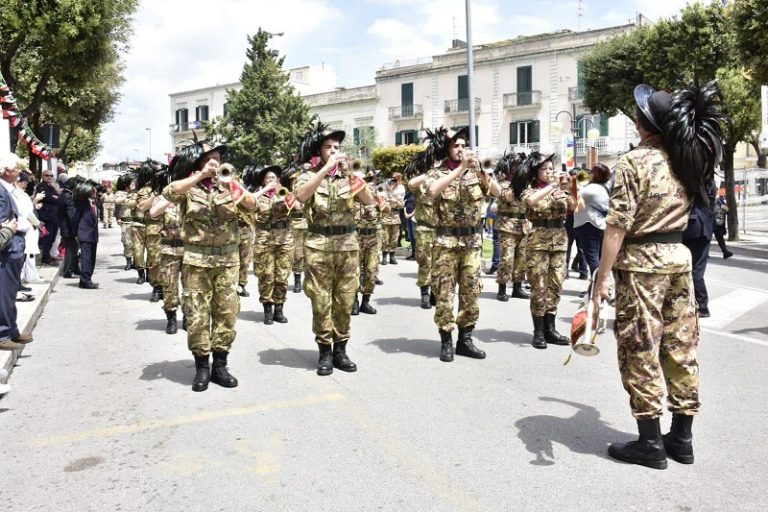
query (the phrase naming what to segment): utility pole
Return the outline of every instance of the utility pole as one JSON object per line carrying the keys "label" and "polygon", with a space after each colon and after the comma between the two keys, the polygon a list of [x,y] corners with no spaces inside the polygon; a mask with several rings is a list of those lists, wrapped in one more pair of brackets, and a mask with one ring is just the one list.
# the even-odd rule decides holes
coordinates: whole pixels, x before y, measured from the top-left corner
{"label": "utility pole", "polygon": [[475,100],[473,88],[473,48],[471,22],[471,0],[465,0],[466,10],[466,23],[467,45],[467,64],[468,70],[467,74],[468,84],[469,108],[469,145],[474,150],[477,142],[476,137]]}

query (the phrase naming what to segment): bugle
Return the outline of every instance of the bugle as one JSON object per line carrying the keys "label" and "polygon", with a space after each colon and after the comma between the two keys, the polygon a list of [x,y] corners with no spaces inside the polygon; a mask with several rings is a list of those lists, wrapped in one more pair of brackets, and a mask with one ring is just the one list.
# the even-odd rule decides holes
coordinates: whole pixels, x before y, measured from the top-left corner
{"label": "bugle", "polygon": [[228,184],[235,177],[236,171],[233,165],[226,163],[219,166],[217,172],[217,177],[218,181],[224,184]]}

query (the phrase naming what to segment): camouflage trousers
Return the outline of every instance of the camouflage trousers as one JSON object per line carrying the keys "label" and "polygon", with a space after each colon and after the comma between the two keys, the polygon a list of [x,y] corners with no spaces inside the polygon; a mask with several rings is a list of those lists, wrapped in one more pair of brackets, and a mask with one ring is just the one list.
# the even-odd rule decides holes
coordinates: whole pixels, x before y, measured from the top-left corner
{"label": "camouflage trousers", "polygon": [[433,260],[433,246],[435,238],[435,232],[433,228],[423,227],[417,224],[416,229],[416,259],[418,266],[418,273],[417,286],[426,286],[431,284]]}
{"label": "camouflage trousers", "polygon": [[313,314],[313,331],[316,343],[325,344],[347,342],[350,338],[350,328],[351,310],[359,284],[359,256],[358,251],[331,252],[305,247],[305,295],[311,299]]}
{"label": "camouflage trousers", "polygon": [[533,316],[543,316],[547,314],[556,314],[561,294],[565,272],[566,256],[566,251],[557,251],[529,250],[528,276],[531,287],[530,309]]}
{"label": "camouflage trousers", "polygon": [[158,286],[163,284],[159,276],[160,274],[160,254],[162,246],[161,243],[161,234],[151,234],[147,233],[146,238],[147,256],[146,265],[148,268],[148,282],[153,286]]}
{"label": "camouflage trousers", "polygon": [[147,262],[146,251],[147,247],[146,242],[146,230],[144,226],[141,227],[133,226],[131,231],[132,235],[132,248],[135,268],[140,269],[147,268]]}
{"label": "camouflage trousers", "polygon": [[662,416],[664,387],[666,381],[668,409],[674,413],[693,415],[699,411],[699,368],[696,356],[699,337],[699,328],[693,283],[691,273],[657,274],[617,270],[615,274],[616,298],[616,317],[614,329],[617,340],[618,363],[623,385],[630,397],[630,406],[635,419],[653,419]]}
{"label": "camouflage trousers", "polygon": [[[433,248],[432,287],[437,300],[434,320],[439,330],[451,331],[457,326],[466,327],[475,325],[479,317],[479,309],[478,298],[483,286],[480,277],[481,255],[481,248],[465,248],[461,247],[449,248],[435,245]],[[459,300],[458,313],[454,320],[454,298],[457,283]]]}
{"label": "camouflage trousers", "polygon": [[228,352],[236,336],[236,318],[240,308],[239,297],[236,293],[238,266],[208,268],[182,264],[182,305],[184,314],[187,318],[187,340],[189,350],[196,356],[204,356],[213,351]]}
{"label": "camouflage trousers", "polygon": [[254,234],[252,226],[240,226],[239,228],[240,240],[238,248],[240,261],[239,268],[238,285],[243,286],[247,285],[248,279],[248,274],[253,258],[253,244]]}
{"label": "camouflage trousers", "polygon": [[293,248],[290,244],[283,245],[263,246],[257,247],[254,253],[254,272],[258,279],[259,299],[261,303],[283,304],[286,300],[288,278],[291,272],[291,268]]}
{"label": "camouflage trousers", "polygon": [[124,257],[129,258],[133,258],[132,241],[132,227],[130,222],[123,222],[121,225],[121,240],[123,247],[123,251]]}
{"label": "camouflage trousers", "polygon": [[306,229],[299,229],[293,228],[291,229],[294,241],[293,251],[292,268],[293,273],[299,274],[304,271],[304,245],[308,230]]}
{"label": "camouflage trousers", "polygon": [[164,289],[163,309],[167,311],[175,311],[178,307],[180,303],[179,296],[179,279],[182,265],[183,255],[175,256],[177,255],[161,254],[160,258],[159,275],[159,280]]}
{"label": "camouflage trousers", "polygon": [[381,250],[387,252],[394,252],[397,246],[400,230],[400,224],[382,225],[382,229],[381,231],[382,235]]}
{"label": "camouflage trousers", "polygon": [[499,231],[500,255],[500,262],[498,270],[496,282],[500,284],[506,284],[509,282],[521,282],[525,280],[526,270],[526,265],[525,234],[516,234]]}
{"label": "camouflage trousers", "polygon": [[104,227],[113,225],[114,219],[114,204],[104,205],[103,216],[103,223]]}
{"label": "camouflage trousers", "polygon": [[358,235],[359,244],[360,250],[359,254],[360,268],[360,291],[364,294],[374,294],[375,282],[378,275],[380,262],[379,257],[380,248],[378,235]]}

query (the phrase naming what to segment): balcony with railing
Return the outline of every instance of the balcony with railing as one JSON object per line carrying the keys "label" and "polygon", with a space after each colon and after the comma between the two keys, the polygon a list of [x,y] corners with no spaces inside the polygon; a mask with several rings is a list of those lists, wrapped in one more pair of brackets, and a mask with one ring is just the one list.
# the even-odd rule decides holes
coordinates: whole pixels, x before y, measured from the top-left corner
{"label": "balcony with railing", "polygon": [[[470,98],[457,98],[459,99],[446,100],[444,104],[444,112],[450,114],[461,114],[469,112],[470,102]],[[480,98],[475,98],[475,114],[480,114],[481,102]]]}
{"label": "balcony with railing", "polygon": [[584,97],[584,91],[583,87],[568,87],[568,97],[569,101],[574,102],[578,102],[583,101]]}
{"label": "balcony with railing", "polygon": [[597,148],[599,154],[610,154],[612,151],[612,145],[610,137],[600,137],[593,142],[586,138],[580,138],[576,139],[576,156],[582,156],[586,155],[586,148],[592,146]]}
{"label": "balcony with railing", "polygon": [[530,91],[504,94],[503,99],[503,104],[505,109],[512,110],[531,108],[536,109],[541,107],[541,91],[536,90]]}
{"label": "balcony with railing", "polygon": [[509,146],[509,151],[516,153],[524,152],[524,153],[528,154],[534,151],[541,151],[541,142],[529,142],[527,143],[513,144]]}
{"label": "balcony with railing", "polygon": [[392,121],[416,119],[423,117],[423,109],[421,104],[413,104],[409,105],[401,105],[388,108],[389,120]]}
{"label": "balcony with railing", "polygon": [[194,130],[203,129],[203,122],[199,121],[193,121],[191,122],[172,124],[169,125],[169,133],[172,134],[187,132]]}

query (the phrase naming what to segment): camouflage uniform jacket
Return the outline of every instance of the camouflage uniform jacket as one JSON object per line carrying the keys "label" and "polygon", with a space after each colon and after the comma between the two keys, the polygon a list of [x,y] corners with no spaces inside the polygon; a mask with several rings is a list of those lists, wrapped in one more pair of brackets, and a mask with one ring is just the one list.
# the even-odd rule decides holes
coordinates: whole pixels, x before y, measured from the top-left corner
{"label": "camouflage uniform jacket", "polygon": [[[355,202],[360,200],[353,195],[349,181],[349,176],[345,173],[337,173],[334,177],[326,176],[314,193],[305,203],[304,210],[310,228],[306,238],[305,247],[330,252],[340,252],[355,251],[359,249],[356,232],[335,235],[328,235],[312,232],[312,227],[349,226],[355,226]],[[294,190],[298,193],[305,184],[315,176],[315,170],[302,172],[296,182]]]}
{"label": "camouflage uniform jacket", "polygon": [[[178,206],[172,203],[164,212],[162,217],[161,240],[161,254],[177,256],[183,256],[184,252],[184,245],[176,245],[180,242],[183,242],[181,220],[179,213]],[[169,244],[165,242],[173,242],[173,244]]]}
{"label": "camouflage uniform jacket", "polygon": [[134,200],[131,207],[134,213],[133,218],[134,226],[145,227],[146,221],[151,220],[149,216],[148,209],[141,213],[138,209],[138,204],[151,197],[153,194],[151,187],[145,186],[135,192]]}
{"label": "camouflage uniform jacket", "polygon": [[428,184],[428,180],[425,180],[418,189],[413,191],[416,200],[415,207],[414,216],[417,226],[429,228],[434,228],[435,223],[434,202],[433,198],[427,193]]}
{"label": "camouflage uniform jacket", "polygon": [[377,190],[374,184],[368,184],[367,186],[370,194],[377,202],[376,204],[370,205],[365,205],[360,202],[355,202],[355,223],[360,228],[370,228],[379,229],[381,225],[381,219],[384,214],[378,204],[378,199],[379,195]]}
{"label": "camouflage uniform jacket", "polygon": [[[260,247],[277,246],[293,244],[293,236],[291,230],[291,222],[288,208],[283,198],[275,194],[272,198],[264,194],[257,198],[257,203],[254,213],[254,221],[255,232],[254,247]],[[286,223],[286,227],[275,229],[271,228],[265,229],[267,224],[279,223],[278,222]]]}
{"label": "camouflage uniform jacket", "polygon": [[304,205],[297,200],[291,212],[291,224],[293,229],[300,229],[306,230],[308,227],[306,216],[304,212]]}
{"label": "camouflage uniform jacket", "polygon": [[182,220],[182,238],[185,243],[184,264],[210,268],[239,266],[238,246],[239,242],[239,231],[237,223],[237,209],[229,189],[216,182],[209,191],[203,184],[198,184],[185,194],[175,193],[172,182],[163,191],[163,196],[170,202],[179,205],[179,214]]}
{"label": "camouflage uniform jacket", "polygon": [[691,271],[691,252],[681,243],[653,243],[627,244],[629,239],[653,233],[682,232],[686,229],[691,202],[682,185],[672,174],[668,156],[657,137],[652,137],[642,142],[637,148],[621,157],[616,167],[614,181],[606,223],[620,228],[626,231],[624,244],[618,254],[614,268],[638,272],[669,274]]}
{"label": "camouflage uniform jacket", "polygon": [[101,196],[102,204],[105,206],[110,205],[114,206],[115,200],[115,194],[110,191],[105,193]]}
{"label": "camouflage uniform jacket", "polygon": [[392,190],[388,190],[385,194],[382,194],[390,206],[390,211],[381,214],[381,224],[386,225],[398,225],[401,223],[400,219],[399,210],[404,207],[404,198]]}
{"label": "camouflage uniform jacket", "polygon": [[522,234],[528,232],[526,216],[526,205],[524,201],[516,198],[510,181],[506,178],[502,178],[498,183],[503,193],[497,199],[497,214],[495,226],[500,232],[515,234]]}
{"label": "camouflage uniform jacket", "polygon": [[[568,214],[567,193],[560,190],[554,191],[541,200],[535,205],[531,206],[527,204],[527,198],[539,190],[530,186],[523,191],[520,199],[526,206],[526,215],[533,225],[527,241],[528,250],[535,250],[555,252],[567,250],[567,234],[563,222]],[[535,221],[560,221],[557,227],[539,227],[535,226]]]}
{"label": "camouflage uniform jacket", "polygon": [[[484,197],[488,193],[488,189],[479,178],[475,172],[469,171],[450,183],[434,201],[436,228],[478,227],[482,219],[481,208],[484,203]],[[447,248],[465,247],[470,248],[480,248],[482,243],[481,234],[456,236],[436,233],[435,244]],[[429,171],[425,185],[425,191],[435,181],[451,172],[444,162],[443,164]]]}
{"label": "camouflage uniform jacket", "polygon": [[131,219],[132,217],[133,209],[128,206],[130,198],[132,193],[124,191],[118,191],[115,195],[115,199],[124,199],[125,201],[121,204],[120,213],[120,219],[123,220]]}

